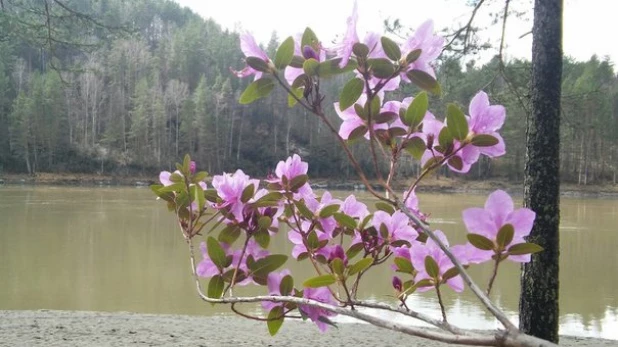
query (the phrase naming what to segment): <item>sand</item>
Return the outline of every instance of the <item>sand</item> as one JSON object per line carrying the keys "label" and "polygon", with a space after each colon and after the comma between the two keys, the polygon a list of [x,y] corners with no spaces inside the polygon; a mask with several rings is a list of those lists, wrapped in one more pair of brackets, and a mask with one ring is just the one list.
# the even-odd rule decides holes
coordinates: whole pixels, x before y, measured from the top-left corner
{"label": "sand", "polygon": [[[122,313],[39,310],[37,311],[0,311],[0,346],[287,346],[402,346],[435,347],[446,346],[445,344],[416,338],[363,324],[340,324],[338,329],[332,328],[322,335],[312,323],[299,321],[286,321],[277,336],[271,338],[264,323],[231,316],[217,316],[211,317]],[[575,337],[562,337],[561,346],[618,346],[618,341]]]}

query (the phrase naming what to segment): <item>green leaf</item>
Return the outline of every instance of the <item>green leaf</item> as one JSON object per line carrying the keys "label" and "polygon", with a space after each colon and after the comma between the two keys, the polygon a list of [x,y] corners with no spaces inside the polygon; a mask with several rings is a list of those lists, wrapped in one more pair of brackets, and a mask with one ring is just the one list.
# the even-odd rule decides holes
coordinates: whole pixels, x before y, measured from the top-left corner
{"label": "green leaf", "polygon": [[320,211],[319,216],[321,218],[327,218],[333,216],[334,214],[335,213],[339,211],[340,205],[334,204],[336,205],[331,205],[323,207]]}
{"label": "green leaf", "polygon": [[249,104],[259,99],[267,96],[271,93],[274,88],[275,84],[273,80],[269,78],[264,77],[257,80],[248,85],[245,90],[240,97],[239,103],[244,104]]}
{"label": "green leaf", "polygon": [[304,174],[303,175],[299,175],[293,178],[289,183],[290,189],[292,192],[296,192],[303,186],[308,182],[308,175]]}
{"label": "green leaf", "polygon": [[424,118],[428,108],[428,97],[426,92],[420,92],[414,99],[406,111],[404,119],[404,123],[414,129],[422,122]]}
{"label": "green leaf", "polygon": [[319,67],[319,63],[316,59],[311,58],[306,60],[305,61],[303,65],[303,69],[306,75],[309,76],[314,76],[318,75]]}
{"label": "green leaf", "polygon": [[274,306],[270,311],[268,315],[267,322],[268,331],[271,336],[275,336],[281,327],[284,321],[283,306]]}
{"label": "green leaf", "polygon": [[302,216],[307,219],[311,220],[315,217],[312,211],[308,209],[306,205],[305,204],[303,199],[300,200],[296,201],[295,199],[294,204]]}
{"label": "green leaf", "polygon": [[224,287],[224,281],[222,276],[220,275],[216,275],[211,278],[209,282],[207,291],[207,295],[209,298],[220,299],[223,293]]}
{"label": "green leaf", "polygon": [[385,58],[378,58],[374,59],[368,59],[367,64],[369,69],[375,77],[379,78],[384,79],[391,77],[395,72],[395,68],[392,62]]}
{"label": "green leaf", "polygon": [[513,225],[509,224],[506,224],[502,226],[498,232],[496,240],[499,248],[504,249],[512,242],[514,235],[514,229]]}
{"label": "green leaf", "polygon": [[304,32],[302,36],[301,43],[301,47],[300,45],[301,51],[306,46],[314,47],[319,44],[319,41],[315,33],[308,27],[307,27]]}
{"label": "green leaf", "polygon": [[420,160],[426,149],[426,145],[424,141],[420,138],[415,136],[416,137],[413,137],[409,140],[404,143],[404,149],[409,153],[417,160]]}
{"label": "green leaf", "polygon": [[459,270],[455,267],[453,267],[448,270],[442,275],[442,281],[445,282],[459,275]]}
{"label": "green leaf", "polygon": [[210,202],[215,203],[217,203],[220,199],[216,190],[214,189],[208,189],[204,191],[205,198]]}
{"label": "green leaf", "polygon": [[499,143],[499,140],[495,137],[491,135],[484,134],[480,134],[474,136],[471,141],[471,144],[478,147],[490,147],[495,145]]}
{"label": "green leaf", "polygon": [[304,65],[305,58],[301,56],[298,56],[294,55],[290,63],[288,64],[292,67],[297,68],[303,68],[303,63]]}
{"label": "green leaf", "polygon": [[270,241],[270,235],[267,229],[260,229],[254,234],[254,238],[256,241],[260,246],[261,247],[265,249],[268,248]]}
{"label": "green leaf", "polygon": [[401,57],[401,51],[397,43],[387,37],[382,36],[381,39],[382,46],[385,53],[391,60],[398,61]]}
{"label": "green leaf", "polygon": [[348,259],[352,259],[353,258],[361,252],[364,248],[363,244],[362,243],[358,243],[353,245],[347,250],[346,251],[346,255]]}
{"label": "green leaf", "polygon": [[462,158],[458,156],[453,156],[448,159],[448,164],[453,168],[456,170],[460,171],[463,169],[464,165]]}
{"label": "green leaf", "polygon": [[305,281],[303,284],[304,287],[315,288],[317,288],[331,285],[335,283],[336,279],[334,275],[330,274],[325,274],[327,275],[323,275],[311,278]]}
{"label": "green leaf", "polygon": [[334,258],[331,263],[331,265],[333,272],[337,275],[341,277],[343,276],[345,268],[343,261],[341,258]]}
{"label": "green leaf", "polygon": [[276,68],[281,69],[285,68],[287,66],[291,63],[294,56],[294,40],[291,36],[284,40],[281,44],[277,50],[274,60],[274,64]]}
{"label": "green leaf", "polygon": [[408,53],[406,57],[406,63],[409,64],[415,62],[420,56],[422,52],[422,50],[421,49],[417,49]]}
{"label": "green leaf", "polygon": [[367,120],[368,116],[367,112],[365,110],[364,106],[362,106],[358,104],[354,104],[353,106],[356,114],[362,119],[365,120]]}
{"label": "green leaf", "polygon": [[455,104],[449,103],[447,107],[447,126],[453,138],[462,141],[467,137],[469,130],[468,123],[464,113],[458,108]]}
{"label": "green leaf", "polygon": [[395,212],[395,208],[390,204],[383,201],[379,201],[375,203],[375,205],[376,209],[386,212],[390,215],[391,215]]}
{"label": "green leaf", "polygon": [[368,129],[367,127],[363,125],[364,126],[360,126],[352,131],[349,135],[348,137],[348,141],[352,141],[364,136],[367,133]]}
{"label": "green leaf", "polygon": [[250,56],[245,59],[246,63],[252,68],[258,71],[263,72],[268,72],[270,68],[269,67],[268,63],[262,59],[257,57]]}
{"label": "green leaf", "polygon": [[371,102],[367,101],[364,106],[366,114],[367,114],[369,118],[369,115],[376,117],[375,116],[379,114],[381,107],[381,102],[380,98],[376,94],[371,100]]}
{"label": "green leaf", "polygon": [[467,236],[468,241],[475,247],[482,250],[494,250],[495,246],[493,241],[489,239],[482,235],[473,233],[468,233]]}
{"label": "green leaf", "polygon": [[165,186],[158,184],[152,184],[154,185],[150,185],[150,189],[152,190],[155,195],[164,200],[169,202],[173,202],[174,198],[174,194],[171,192],[163,192],[159,191]]}
{"label": "green leaf", "polygon": [[355,104],[362,94],[364,87],[364,83],[362,79],[358,78],[354,78],[347,82],[341,91],[339,105],[341,111],[346,109]]}
{"label": "green leaf", "polygon": [[412,274],[414,273],[414,268],[411,262],[407,258],[401,257],[394,257],[394,262],[398,269],[398,271],[405,273]]}
{"label": "green leaf", "polygon": [[241,197],[241,201],[242,203],[246,203],[254,196],[255,190],[255,186],[252,184],[250,184],[244,188]]}
{"label": "green leaf", "polygon": [[520,255],[537,253],[543,251],[543,247],[540,246],[534,243],[521,243],[511,246],[508,250],[508,254],[511,255]]}
{"label": "green leaf", "polygon": [[237,226],[233,225],[229,225],[222,229],[218,237],[218,241],[226,244],[231,245],[238,239],[241,233],[241,229]]}
{"label": "green leaf", "polygon": [[201,171],[199,172],[198,172],[192,176],[192,183],[196,183],[203,181],[208,177],[208,173],[205,171]]}
{"label": "green leaf", "polygon": [[425,265],[425,269],[428,275],[433,278],[438,278],[439,276],[439,267],[437,263],[434,259],[434,258],[428,255],[429,256],[426,256],[424,261]]}
{"label": "green leaf", "polygon": [[357,63],[352,60],[348,61],[347,65],[342,68],[338,67],[341,62],[341,58],[335,58],[320,62],[318,70],[318,75],[322,78],[326,78],[334,76],[340,74],[349,72],[357,68]]}
{"label": "green leaf", "polygon": [[411,81],[420,88],[424,90],[428,91],[435,95],[441,95],[441,89],[438,83],[435,78],[423,71],[419,70],[414,70],[414,69],[407,72],[406,74]]}
{"label": "green leaf", "polygon": [[[237,269],[231,269],[227,271],[222,275],[224,282],[231,283],[233,278],[235,284],[241,282],[247,278],[246,275],[243,270]],[[234,279],[234,272],[236,272],[236,276]]]}
{"label": "green leaf", "polygon": [[272,218],[268,216],[261,216],[258,220],[258,225],[260,229],[267,230],[272,224]]}
{"label": "green leaf", "polygon": [[447,127],[445,127],[440,131],[438,139],[440,146],[444,148],[445,149],[451,147],[453,144],[453,138],[450,131],[449,131]]}
{"label": "green leaf", "polygon": [[[170,181],[176,183],[184,183],[184,177],[180,174],[176,172],[175,172],[171,174],[169,178]],[[180,170],[179,171],[183,170],[182,166],[180,166]],[[177,169],[179,165],[177,163]]]}
{"label": "green leaf", "polygon": [[186,191],[186,185],[182,182],[177,182],[179,183],[174,183],[168,186],[164,186],[157,191],[160,193],[175,192],[180,193],[178,192]]}
{"label": "green leaf", "polygon": [[270,273],[276,270],[284,265],[288,258],[287,256],[278,254],[274,254],[261,259],[257,260],[250,266],[248,266],[252,274],[256,276],[265,277]]}
{"label": "green leaf", "polygon": [[398,117],[398,114],[393,112],[387,111],[385,111],[373,116],[373,122],[377,124],[380,124],[389,122],[393,120]]}
{"label": "green leaf", "polygon": [[434,284],[432,280],[426,278],[419,281],[414,284],[415,289],[418,288],[422,287],[426,287],[433,286]]}
{"label": "green leaf", "polygon": [[339,225],[350,229],[355,229],[357,225],[355,220],[354,218],[343,213],[338,212],[333,214],[333,216]]}
{"label": "green leaf", "polygon": [[367,57],[369,53],[369,46],[368,48],[365,44],[358,42],[354,44],[352,50],[356,57],[363,58]]}
{"label": "green leaf", "polygon": [[255,207],[263,207],[276,206],[282,198],[283,194],[279,192],[270,192],[263,196],[253,203],[251,205]]}
{"label": "green leaf", "polygon": [[190,167],[191,159],[189,154],[185,154],[183,160],[182,170],[181,171],[187,176],[189,176],[190,172]]}
{"label": "green leaf", "polygon": [[226,254],[224,250],[221,246],[219,242],[213,237],[208,237],[207,242],[207,251],[209,257],[216,266],[221,270],[226,267]]}
{"label": "green leaf", "polygon": [[351,276],[366,270],[373,264],[373,259],[371,258],[364,258],[349,267],[348,271],[348,275]]}
{"label": "green leaf", "polygon": [[293,107],[298,103],[298,99],[302,99],[303,95],[303,89],[301,88],[291,88],[291,93],[292,94],[288,93],[288,107]]}
{"label": "green leaf", "polygon": [[291,294],[294,288],[294,281],[292,276],[290,275],[285,275],[282,279],[279,287],[280,291],[280,294],[286,296]]}
{"label": "green leaf", "polygon": [[311,231],[307,236],[307,248],[310,250],[314,250],[320,247],[320,240],[319,240],[315,231]]}

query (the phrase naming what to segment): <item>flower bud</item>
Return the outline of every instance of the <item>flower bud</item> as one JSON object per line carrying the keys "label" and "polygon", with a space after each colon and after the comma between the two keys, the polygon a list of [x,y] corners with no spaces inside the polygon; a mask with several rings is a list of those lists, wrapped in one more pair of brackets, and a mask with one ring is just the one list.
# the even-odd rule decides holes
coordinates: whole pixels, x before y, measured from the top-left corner
{"label": "flower bud", "polygon": [[403,288],[403,286],[402,282],[400,278],[396,276],[394,276],[392,280],[392,283],[393,287],[397,292],[401,292]]}
{"label": "flower bud", "polygon": [[305,45],[303,48],[303,57],[306,59],[310,59],[312,58],[319,61],[319,57],[318,55],[312,47],[308,45]]}
{"label": "flower bud", "polygon": [[196,170],[196,165],[195,161],[191,161],[189,166],[189,170],[191,174],[195,174]]}

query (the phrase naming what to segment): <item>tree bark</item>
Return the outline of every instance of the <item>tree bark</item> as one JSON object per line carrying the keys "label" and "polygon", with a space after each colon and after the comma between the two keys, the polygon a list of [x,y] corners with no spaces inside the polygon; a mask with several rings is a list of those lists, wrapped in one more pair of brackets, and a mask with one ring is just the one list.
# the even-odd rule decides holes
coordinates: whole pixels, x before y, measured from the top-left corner
{"label": "tree bark", "polygon": [[524,205],[536,212],[536,219],[528,240],[542,246],[545,250],[532,256],[531,262],[524,264],[521,285],[520,312],[520,329],[527,334],[558,343],[559,305],[559,166],[561,77],[562,73],[562,20],[563,0],[535,0],[533,34],[531,98],[531,112],[528,116],[526,146],[527,144],[524,190]]}

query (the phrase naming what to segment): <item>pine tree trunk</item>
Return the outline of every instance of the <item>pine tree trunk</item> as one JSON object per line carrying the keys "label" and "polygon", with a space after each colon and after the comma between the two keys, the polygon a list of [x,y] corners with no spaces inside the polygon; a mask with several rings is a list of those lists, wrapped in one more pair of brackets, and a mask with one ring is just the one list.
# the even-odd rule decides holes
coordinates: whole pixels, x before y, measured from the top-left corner
{"label": "pine tree trunk", "polygon": [[527,147],[524,188],[524,205],[536,212],[536,219],[528,241],[541,245],[545,250],[532,256],[532,262],[524,264],[521,283],[520,314],[520,329],[526,333],[558,344],[559,308],[559,180],[560,110],[562,61],[562,0],[535,0],[534,15],[532,61],[531,102],[532,108],[528,118],[526,143]]}

